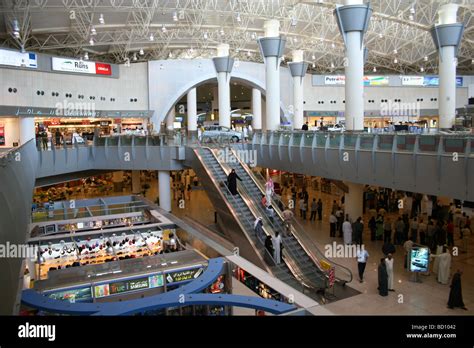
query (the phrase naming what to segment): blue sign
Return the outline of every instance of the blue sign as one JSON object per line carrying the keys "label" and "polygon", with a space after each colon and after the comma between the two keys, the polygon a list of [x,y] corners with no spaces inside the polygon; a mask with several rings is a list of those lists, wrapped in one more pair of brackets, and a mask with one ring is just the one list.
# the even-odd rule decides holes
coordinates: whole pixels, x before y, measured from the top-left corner
{"label": "blue sign", "polygon": [[[424,79],[423,85],[426,86],[439,86],[439,77],[437,76],[425,76]],[[463,85],[463,77],[456,77],[456,87],[462,87]]]}

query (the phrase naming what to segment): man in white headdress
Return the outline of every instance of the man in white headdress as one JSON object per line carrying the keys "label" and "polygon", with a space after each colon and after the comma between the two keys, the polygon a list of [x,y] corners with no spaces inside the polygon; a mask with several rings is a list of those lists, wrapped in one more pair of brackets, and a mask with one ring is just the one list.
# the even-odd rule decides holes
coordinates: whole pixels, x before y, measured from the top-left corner
{"label": "man in white headdress", "polygon": [[449,283],[450,271],[452,257],[447,247],[443,245],[443,250],[441,254],[437,255],[432,255],[432,257],[434,257],[438,259],[439,260],[437,274],[437,278],[438,282],[445,285]]}
{"label": "man in white headdress", "polygon": [[274,254],[274,259],[277,264],[280,264],[281,262],[281,236],[280,236],[278,231],[277,231],[272,239],[272,243]]}
{"label": "man in white headdress", "polygon": [[391,253],[390,252],[385,260],[385,261],[388,278],[388,290],[390,291],[394,291],[393,286],[394,275],[393,268],[394,260]]}

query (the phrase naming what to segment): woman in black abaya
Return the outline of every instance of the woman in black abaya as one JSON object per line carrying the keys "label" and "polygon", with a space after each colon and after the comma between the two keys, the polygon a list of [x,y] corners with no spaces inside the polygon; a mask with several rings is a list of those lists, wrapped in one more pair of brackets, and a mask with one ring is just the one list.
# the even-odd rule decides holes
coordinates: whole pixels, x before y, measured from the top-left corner
{"label": "woman in black abaya", "polygon": [[456,307],[459,307],[465,310],[467,310],[467,309],[464,304],[462,294],[461,278],[462,272],[463,271],[459,270],[453,275],[451,286],[448,303],[448,308],[453,309]]}
{"label": "woman in black abaya", "polygon": [[384,258],[382,258],[380,263],[378,267],[378,285],[379,295],[384,296],[388,296],[388,275]]}
{"label": "woman in black abaya", "polygon": [[229,174],[227,178],[227,182],[228,188],[232,195],[236,195],[238,193],[237,190],[237,179],[240,181],[242,181],[240,177],[236,174],[235,169],[232,169],[230,174]]}

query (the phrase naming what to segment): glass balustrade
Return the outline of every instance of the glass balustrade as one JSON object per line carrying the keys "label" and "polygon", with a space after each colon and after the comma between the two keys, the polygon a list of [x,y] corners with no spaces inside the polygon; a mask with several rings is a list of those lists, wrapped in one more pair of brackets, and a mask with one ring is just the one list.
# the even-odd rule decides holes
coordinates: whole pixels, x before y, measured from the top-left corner
{"label": "glass balustrade", "polygon": [[281,133],[280,137],[281,139],[281,144],[284,145],[289,145],[290,140],[291,136],[291,133]]}
{"label": "glass balustrade", "polygon": [[381,150],[392,150],[393,143],[394,137],[393,135],[381,135],[379,136],[378,149]]}
{"label": "glass balustrade", "polygon": [[329,147],[332,148],[338,148],[340,147],[341,135],[342,134],[328,134],[329,140]]}
{"label": "glass balustrade", "polygon": [[414,135],[407,135],[404,134],[400,135],[396,135],[397,143],[397,150],[402,151],[413,151],[416,140],[416,136]]}
{"label": "glass balustrade", "polygon": [[424,135],[419,137],[419,151],[424,152],[435,152],[438,150],[439,138],[438,136],[430,135]]}
{"label": "glass balustrade", "polygon": [[303,146],[306,147],[312,147],[314,135],[314,133],[306,133],[302,136],[304,137]]}
{"label": "glass balustrade", "polygon": [[303,134],[299,133],[294,133],[293,136],[292,146],[299,147],[301,143],[301,141]]}
{"label": "glass balustrade", "polygon": [[372,150],[373,148],[374,139],[375,137],[371,135],[360,135],[360,149],[365,150]]}
{"label": "glass balustrade", "polygon": [[356,146],[358,135],[356,134],[344,134],[344,148],[347,149],[354,149]]}

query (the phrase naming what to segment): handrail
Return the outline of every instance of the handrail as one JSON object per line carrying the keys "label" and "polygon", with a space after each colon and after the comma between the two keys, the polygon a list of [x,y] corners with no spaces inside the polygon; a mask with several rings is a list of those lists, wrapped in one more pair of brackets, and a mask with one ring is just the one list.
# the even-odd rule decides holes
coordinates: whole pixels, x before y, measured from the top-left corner
{"label": "handrail", "polygon": [[[342,279],[337,273],[335,278],[345,283],[351,282],[353,278],[352,273],[350,269],[335,262],[329,260],[309,238],[303,238],[300,231],[305,230],[297,220],[293,218],[294,223],[295,222],[299,229],[295,228],[295,224],[291,223],[291,232],[308,255],[323,273],[328,277],[326,270],[322,269],[319,259],[322,259],[329,264],[335,266],[335,271],[337,266],[338,267],[346,271],[349,276],[349,280]],[[243,164],[239,157],[235,154],[233,149],[230,150],[240,165],[246,172],[254,182],[262,194],[263,195],[265,194],[264,185],[265,180],[260,173],[254,173],[253,171],[249,170],[247,166]],[[284,219],[280,207],[279,202],[283,206],[285,206],[281,200],[274,195],[273,194],[272,200],[278,203],[276,204],[272,204],[276,213],[282,221]],[[300,242],[304,239],[306,243],[310,244],[311,248],[307,248],[304,243]],[[314,249],[319,255],[319,256],[312,254]]]}

